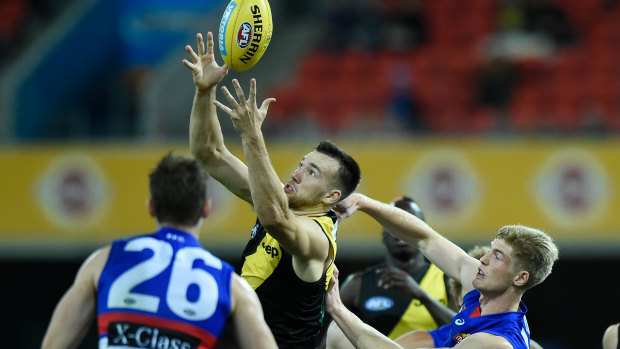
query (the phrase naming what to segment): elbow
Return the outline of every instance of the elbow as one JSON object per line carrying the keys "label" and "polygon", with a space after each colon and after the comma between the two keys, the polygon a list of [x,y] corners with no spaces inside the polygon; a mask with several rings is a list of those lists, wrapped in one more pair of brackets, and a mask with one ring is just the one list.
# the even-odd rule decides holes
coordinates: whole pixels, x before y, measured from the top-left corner
{"label": "elbow", "polygon": [[202,144],[200,145],[191,145],[190,149],[192,156],[208,169],[209,167],[214,165],[216,166],[223,161],[225,152],[225,150],[211,145]]}
{"label": "elbow", "polygon": [[192,142],[190,145],[190,150],[193,156],[198,159],[203,159],[207,160],[216,156],[219,152],[216,146],[208,144],[203,143],[199,144]]}
{"label": "elbow", "polygon": [[269,231],[277,230],[276,231],[282,230],[286,223],[288,219],[287,214],[281,210],[275,209],[258,209],[256,213],[262,225]]}

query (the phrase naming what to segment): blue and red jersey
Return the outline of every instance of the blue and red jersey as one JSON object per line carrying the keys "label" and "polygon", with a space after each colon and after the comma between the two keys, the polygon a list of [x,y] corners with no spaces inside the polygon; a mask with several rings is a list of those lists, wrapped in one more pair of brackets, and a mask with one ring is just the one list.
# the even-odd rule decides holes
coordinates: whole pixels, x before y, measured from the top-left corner
{"label": "blue and red jersey", "polygon": [[203,248],[195,237],[185,231],[164,227],[155,233],[118,240],[112,243],[108,259],[99,279],[97,300],[99,348],[144,348],[201,349],[214,348],[230,314],[231,302],[230,286],[233,267],[213,255]]}
{"label": "blue and red jersey", "polygon": [[485,315],[481,315],[479,298],[480,294],[478,290],[473,290],[464,296],[463,305],[459,313],[453,317],[451,323],[435,330],[429,331],[434,341],[435,347],[453,347],[468,336],[480,332],[484,332],[505,338],[512,345],[514,349],[529,349],[530,344],[530,333],[525,315],[527,312],[527,307],[520,301],[519,311],[513,312],[505,312]]}

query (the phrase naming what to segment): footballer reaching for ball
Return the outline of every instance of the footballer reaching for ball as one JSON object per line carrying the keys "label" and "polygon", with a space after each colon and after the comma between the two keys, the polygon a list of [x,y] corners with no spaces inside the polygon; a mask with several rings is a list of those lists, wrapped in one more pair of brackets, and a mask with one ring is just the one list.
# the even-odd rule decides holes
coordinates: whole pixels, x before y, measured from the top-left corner
{"label": "footballer reaching for ball", "polygon": [[[252,205],[257,217],[250,239],[242,255],[243,261],[241,274],[256,291],[262,304],[266,320],[280,348],[315,348],[319,339],[324,309],[324,299],[333,271],[337,248],[336,242],[337,218],[332,208],[354,191],[360,181],[360,169],[355,160],[333,143],[324,140],[312,151],[303,157],[286,184],[281,183],[271,163],[260,127],[274,98],[265,99],[259,108],[256,103],[256,81],[251,79],[248,100],[236,79],[232,81],[238,100],[223,86],[222,91],[230,106],[226,106],[216,100],[216,86],[228,72],[228,68],[217,64],[214,58],[212,33],[208,33],[206,47],[201,34],[197,35],[197,54],[188,44],[186,48],[191,60],[182,61],[193,73],[196,89],[190,121],[190,148],[192,153],[211,175],[235,195]],[[232,119],[235,128],[240,135],[247,165],[226,148],[216,112],[216,105]]]}

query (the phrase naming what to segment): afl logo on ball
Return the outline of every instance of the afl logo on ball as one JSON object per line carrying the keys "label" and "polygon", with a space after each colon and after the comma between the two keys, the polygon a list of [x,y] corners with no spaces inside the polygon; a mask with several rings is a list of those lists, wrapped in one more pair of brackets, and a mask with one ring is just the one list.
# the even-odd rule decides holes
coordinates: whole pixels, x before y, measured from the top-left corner
{"label": "afl logo on ball", "polygon": [[237,42],[239,47],[241,48],[245,48],[249,45],[252,40],[253,33],[253,29],[250,23],[249,22],[245,22],[240,25],[237,35]]}

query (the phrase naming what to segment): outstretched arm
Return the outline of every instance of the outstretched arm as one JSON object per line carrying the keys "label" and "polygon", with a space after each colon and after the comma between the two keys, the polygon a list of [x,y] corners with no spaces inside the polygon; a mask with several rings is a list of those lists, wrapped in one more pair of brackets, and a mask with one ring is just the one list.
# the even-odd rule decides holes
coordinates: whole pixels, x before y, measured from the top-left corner
{"label": "outstretched arm", "polygon": [[255,292],[246,281],[236,274],[234,274],[231,280],[232,298],[232,318],[235,329],[235,334],[238,342],[242,348],[277,348],[275,340],[264,319],[262,307],[258,297]]}
{"label": "outstretched arm", "polygon": [[109,248],[105,248],[94,252],[82,265],[76,276],[75,281],[59,302],[54,312],[48,328],[44,337],[42,345],[42,349],[67,348],[77,348],[88,331],[95,318],[96,308],[96,286],[98,281],[98,277],[107,259],[109,252]]}
{"label": "outstretched arm", "polygon": [[345,306],[342,302],[339,291],[338,274],[338,270],[335,268],[326,297],[326,309],[331,315],[335,322],[355,348],[362,349],[402,348],[393,341],[372,327],[366,324],[348,309]]}
{"label": "outstretched arm", "polygon": [[[347,277],[340,288],[339,293],[342,302],[345,307],[355,313],[357,313],[357,306],[359,299],[361,288],[361,284],[363,272],[356,272]],[[326,333],[323,339],[325,343],[324,348],[331,349],[349,349],[354,348],[337,324],[333,323],[331,315],[325,317],[324,326],[328,326]]]}
{"label": "outstretched arm", "polygon": [[472,282],[477,273],[480,262],[469,255],[459,247],[436,232],[422,220],[403,210],[375,200],[358,193],[354,193],[340,203],[337,209],[342,212],[341,218],[347,217],[359,209],[369,215],[395,236],[419,249],[430,261],[442,270],[449,276],[461,282],[464,292],[473,289]]}
{"label": "outstretched arm", "polygon": [[214,42],[212,33],[210,31],[207,35],[207,44],[205,53],[205,45],[201,34],[197,34],[197,44],[198,54],[187,44],[186,49],[192,61],[184,59],[183,63],[192,71],[196,88],[190,122],[190,150],[193,155],[207,170],[212,177],[221,183],[233,193],[242,199],[251,203],[251,197],[249,187],[247,167],[243,162],[232,154],[226,147],[214,103],[216,99],[216,86],[228,72],[228,67],[224,65],[220,67],[215,61],[213,50]]}
{"label": "outstretched arm", "polygon": [[[253,175],[249,177],[251,193],[254,202],[254,209],[258,217],[269,233],[290,253],[295,257],[293,263],[299,277],[306,281],[316,281],[323,271],[324,263],[328,256],[329,241],[318,225],[310,217],[296,216],[289,207],[288,200],[281,183],[271,163],[261,129],[261,125],[266,116],[269,105],[276,100],[272,98],[265,99],[259,109],[256,104],[256,80],[251,78],[250,95],[247,101],[237,79],[232,81],[239,101],[238,103],[224,86],[223,91],[232,109],[218,102],[215,104],[231,117],[236,130],[240,134],[249,171]],[[298,262],[304,265],[297,268]]]}

